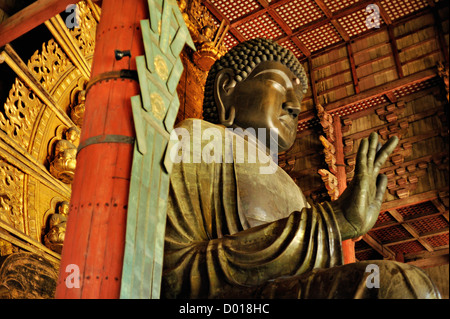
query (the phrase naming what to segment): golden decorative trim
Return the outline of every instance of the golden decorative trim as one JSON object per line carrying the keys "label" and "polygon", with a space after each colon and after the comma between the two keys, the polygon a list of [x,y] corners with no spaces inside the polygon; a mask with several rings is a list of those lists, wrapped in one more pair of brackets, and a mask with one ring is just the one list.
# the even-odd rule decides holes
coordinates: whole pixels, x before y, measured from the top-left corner
{"label": "golden decorative trim", "polygon": [[[0,159],[2,158],[12,165],[18,168],[26,174],[32,176],[41,183],[47,187],[59,193],[66,198],[70,198],[71,191],[70,188],[61,182],[55,179],[43,165],[39,163],[27,153],[21,153],[16,149],[4,144],[0,144]],[[4,140],[8,136],[1,131],[0,131],[0,139]]]}
{"label": "golden decorative trim", "polygon": [[65,72],[74,67],[74,66],[69,60],[61,49],[53,39],[50,39],[47,43],[43,43],[41,52],[37,51],[31,57],[27,64],[29,71],[33,74],[36,79],[48,93],[51,93],[53,88]]}
{"label": "golden decorative trim", "polygon": [[73,45],[77,44],[79,49],[84,57],[88,57],[93,55],[94,51],[96,37],[97,21],[93,12],[90,6],[85,1],[81,1],[77,3],[79,13],[80,23],[79,27],[75,27],[72,29],[67,29],[66,25],[61,25],[62,19],[58,16],[60,20],[60,25],[65,28],[66,31],[70,33],[73,40]]}
{"label": "golden decorative trim", "polygon": [[23,189],[24,173],[1,158],[0,159],[0,209],[2,212],[0,219],[9,224],[16,229],[24,231],[23,216],[23,195],[24,191]]}
{"label": "golden decorative trim", "polygon": [[151,106],[153,115],[158,119],[163,121],[165,113],[165,108],[164,104],[165,104],[162,98],[158,93],[154,92],[150,95]]}
{"label": "golden decorative trim", "polygon": [[61,257],[60,255],[44,246],[44,245],[32,239],[28,236],[22,232],[15,229],[0,220],[0,238],[4,239],[21,248],[25,250],[30,252],[35,253],[55,263],[59,264]]}
{"label": "golden decorative trim", "polygon": [[98,5],[94,3],[90,0],[86,0],[87,5],[89,6],[94,17],[97,21],[98,22],[100,21],[101,11],[101,10]]}
{"label": "golden decorative trim", "polygon": [[68,126],[72,126],[73,123],[67,114],[62,111],[57,105],[50,94],[45,89],[40,82],[37,81],[28,68],[25,64],[15,52],[9,44],[7,44],[4,51],[1,52],[0,55],[10,67],[19,77],[39,98],[43,102],[52,109],[52,110],[61,121]]}
{"label": "golden decorative trim", "polygon": [[90,66],[87,62],[85,58],[78,47],[74,45],[75,40],[71,33],[70,33],[61,17],[58,15],[46,21],[45,24],[56,40],[61,46],[68,56],[72,62],[82,73],[86,79],[89,79],[90,73]]}
{"label": "golden decorative trim", "polygon": [[154,64],[156,72],[160,78],[164,81],[166,81],[168,78],[169,74],[167,66],[165,61],[160,55],[156,55],[156,56],[154,59]]}
{"label": "golden decorative trim", "polygon": [[4,113],[0,111],[0,129],[17,142],[21,146],[25,149],[28,149],[31,134],[33,129],[33,125],[40,110],[44,106],[40,100],[18,79],[16,78],[4,105]]}
{"label": "golden decorative trim", "polygon": [[208,71],[216,60],[226,53],[227,49],[222,42],[229,30],[229,25],[227,25],[225,21],[222,21],[219,27],[218,27],[210,13],[204,5],[202,5],[201,0],[179,0],[178,4],[196,47],[197,51],[193,53],[193,61],[200,70],[204,71]]}

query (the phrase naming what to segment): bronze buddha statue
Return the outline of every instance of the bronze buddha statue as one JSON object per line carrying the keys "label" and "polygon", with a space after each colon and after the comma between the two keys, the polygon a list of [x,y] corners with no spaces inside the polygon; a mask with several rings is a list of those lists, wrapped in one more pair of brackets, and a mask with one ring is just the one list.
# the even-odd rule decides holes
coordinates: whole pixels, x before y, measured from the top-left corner
{"label": "bronze buddha statue", "polygon": [[[343,265],[341,241],[359,236],[368,232],[377,220],[387,183],[387,177],[379,174],[379,170],[399,142],[396,137],[390,139],[380,149],[376,133],[362,140],[358,153],[355,176],[343,194],[335,201],[310,206],[296,183],[280,167],[269,174],[261,174],[261,167],[267,166],[267,156],[270,161],[276,160],[276,153],[290,148],[295,142],[300,103],[307,89],[307,77],[302,66],[290,51],[268,39],[253,39],[236,46],[214,64],[209,73],[205,87],[203,120],[187,119],[176,128],[188,132],[190,139],[183,139],[180,143],[189,143],[187,159],[174,164],[171,176],[165,238],[162,292],[163,298],[439,298],[439,293],[424,272],[407,264],[380,260]],[[219,160],[196,162],[193,158],[204,156],[206,147],[212,141],[203,135],[194,137],[196,128],[201,128],[202,132],[213,129],[228,138],[221,142],[225,149],[230,140],[242,143],[247,147],[256,142],[243,131],[270,130],[277,133],[257,135],[256,144],[265,146],[258,149],[258,160],[243,160],[237,156],[236,145],[231,145],[232,161],[226,159],[229,153],[223,151]],[[379,271],[380,288],[370,288],[366,281],[368,275],[366,268],[373,264]],[[275,152],[266,145],[277,145]]]}

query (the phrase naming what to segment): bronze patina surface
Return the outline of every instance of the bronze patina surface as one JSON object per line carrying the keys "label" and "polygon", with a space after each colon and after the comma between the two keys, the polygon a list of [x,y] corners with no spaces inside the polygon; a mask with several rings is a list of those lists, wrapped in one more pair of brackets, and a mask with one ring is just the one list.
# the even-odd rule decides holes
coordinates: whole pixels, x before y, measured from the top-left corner
{"label": "bronze patina surface", "polygon": [[[420,269],[404,264],[388,261],[377,261],[342,265],[341,240],[357,237],[369,231],[376,221],[386,188],[387,178],[378,172],[398,143],[396,136],[381,146],[375,133],[362,141],[358,151],[355,176],[343,194],[335,201],[311,206],[293,180],[280,167],[270,174],[261,174],[261,168],[271,164],[273,135],[257,136],[260,144],[242,131],[252,129],[278,130],[276,151],[287,150],[295,140],[300,103],[307,88],[306,74],[292,53],[269,40],[253,39],[237,46],[215,63],[211,70],[205,87],[204,120],[185,120],[178,128],[189,134],[180,140],[182,148],[189,156],[173,165],[169,196],[162,287],[162,297],[170,298],[439,298],[439,293],[429,279]],[[212,128],[217,136],[223,137],[221,155],[211,162],[204,159],[210,139],[197,132],[211,132]],[[368,265],[374,265],[379,271],[379,288],[370,288],[366,281]],[[238,154],[237,145],[248,147],[263,144],[267,147],[258,147],[257,156],[245,155],[243,160]]]}

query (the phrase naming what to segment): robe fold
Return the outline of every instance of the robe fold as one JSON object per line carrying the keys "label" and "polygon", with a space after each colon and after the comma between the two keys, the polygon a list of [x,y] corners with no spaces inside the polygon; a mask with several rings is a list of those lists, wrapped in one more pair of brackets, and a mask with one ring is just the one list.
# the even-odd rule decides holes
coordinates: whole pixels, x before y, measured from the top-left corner
{"label": "robe fold", "polygon": [[[250,297],[257,293],[255,289],[271,280],[281,277],[299,275],[318,268],[329,268],[342,264],[341,238],[336,220],[329,204],[310,206],[298,186],[282,169],[275,165],[274,173],[262,174],[262,168],[275,164],[262,146],[252,152],[249,148],[255,143],[244,135],[235,133],[220,126],[199,120],[186,120],[178,127],[189,132],[189,138],[181,139],[179,147],[190,155],[179,163],[175,163],[172,170],[166,226],[164,267],[162,287],[163,297],[210,298],[237,296]],[[205,160],[205,155],[211,155],[211,140],[222,149],[215,148],[215,161]],[[198,134],[212,127],[215,133],[221,132],[222,140],[217,140],[218,135]],[[200,163],[193,163],[199,156],[199,151],[203,157]],[[244,153],[237,148],[244,146]]]}
{"label": "robe fold", "polygon": [[173,165],[169,194],[165,240],[161,297],[166,298],[376,298],[382,299],[415,298],[440,298],[439,292],[426,274],[419,268],[402,263],[382,260],[366,261],[343,265],[341,238],[335,215],[330,204],[326,203],[310,206],[298,186],[266,153],[266,147],[250,148],[259,144],[241,130],[231,130],[200,120],[184,120],[179,127],[182,138],[172,156],[184,159]]}

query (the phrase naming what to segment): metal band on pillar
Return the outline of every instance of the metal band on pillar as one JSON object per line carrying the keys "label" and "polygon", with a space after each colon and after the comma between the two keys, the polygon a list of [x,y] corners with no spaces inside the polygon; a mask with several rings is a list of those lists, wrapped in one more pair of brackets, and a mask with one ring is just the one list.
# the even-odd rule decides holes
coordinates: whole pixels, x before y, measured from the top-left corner
{"label": "metal band on pillar", "polygon": [[135,70],[121,69],[123,70],[113,71],[107,72],[99,74],[93,77],[89,82],[86,87],[86,94],[90,89],[91,87],[99,82],[111,80],[122,79],[130,79],[138,82],[138,78],[137,71]]}
{"label": "metal band on pillar", "polygon": [[112,134],[110,135],[102,135],[91,137],[80,143],[78,148],[77,151],[77,155],[78,155],[80,151],[86,147],[94,144],[109,143],[117,143],[134,144],[135,140],[135,138],[133,137],[121,135],[116,135]]}

